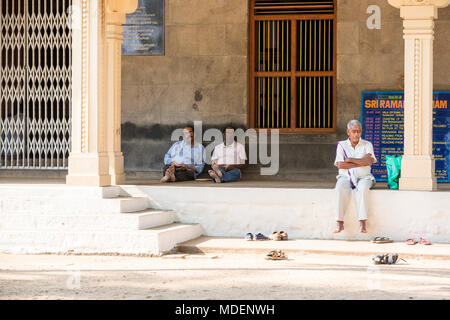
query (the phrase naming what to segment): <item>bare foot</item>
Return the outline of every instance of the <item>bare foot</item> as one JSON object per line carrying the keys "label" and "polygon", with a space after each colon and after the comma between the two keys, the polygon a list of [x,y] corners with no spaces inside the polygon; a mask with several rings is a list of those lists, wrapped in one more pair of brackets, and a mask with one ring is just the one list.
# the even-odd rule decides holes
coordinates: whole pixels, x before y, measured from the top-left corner
{"label": "bare foot", "polygon": [[170,169],[171,168],[167,169],[164,176],[160,181],[161,183],[165,183],[168,182],[171,177],[171,174]]}
{"label": "bare foot", "polygon": [[343,221],[337,221],[337,226],[333,233],[337,234],[338,233],[339,233],[344,230],[344,225]]}
{"label": "bare foot", "polygon": [[214,179],[216,183],[220,183],[222,182],[220,178],[216,173],[214,170],[209,170],[208,172],[210,176]]}
{"label": "bare foot", "polygon": [[360,233],[367,233],[366,226],[366,222],[365,220],[361,220],[360,223]]}
{"label": "bare foot", "polygon": [[175,171],[174,167],[171,167],[167,170],[169,170],[170,177],[170,181],[173,182],[177,181],[176,180],[175,175]]}
{"label": "bare foot", "polygon": [[222,177],[222,171],[221,173],[219,165],[215,164],[212,167],[212,168],[218,177],[219,176],[221,179]]}

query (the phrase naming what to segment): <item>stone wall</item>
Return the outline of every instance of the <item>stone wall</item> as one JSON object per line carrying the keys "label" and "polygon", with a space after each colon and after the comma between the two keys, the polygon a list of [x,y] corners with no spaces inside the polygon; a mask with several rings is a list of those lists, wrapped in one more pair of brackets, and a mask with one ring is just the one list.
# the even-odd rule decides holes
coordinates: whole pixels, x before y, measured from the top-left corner
{"label": "stone wall", "polygon": [[[128,177],[150,178],[159,175],[164,154],[171,145],[170,136],[172,130],[194,120],[202,120],[204,128],[213,127],[222,127],[230,123],[245,129],[248,118],[248,0],[166,0],[165,56],[124,56],[122,60],[122,148],[125,158],[125,168]],[[398,90],[398,79],[403,73],[403,52],[402,22],[398,10],[390,6],[386,0],[338,0],[337,69],[337,133],[325,135],[299,134],[283,134],[280,138],[280,174],[273,178],[315,179],[319,176],[325,179],[333,179],[336,171],[332,164],[336,140],[345,138],[345,127],[348,120],[360,117],[361,90]],[[435,64],[435,89],[450,89],[450,74],[448,67],[450,44],[450,6],[439,11],[439,19],[436,23]],[[381,29],[369,30],[366,25],[368,16],[366,12],[368,5],[378,5],[381,9]]]}
{"label": "stone wall", "polygon": [[122,60],[122,101],[123,147],[126,171],[151,171],[160,169],[164,154],[170,146],[170,134],[173,129],[195,120],[202,120],[205,126],[215,127],[230,123],[242,128],[247,122],[248,67],[247,63],[248,33],[248,3],[242,0],[165,0],[165,56],[124,56]]}
{"label": "stone wall", "polygon": [[[338,80],[338,133],[345,133],[346,122],[351,118],[359,119],[360,115],[361,91],[370,90],[399,90],[398,85],[399,77],[403,75],[404,54],[403,21],[400,17],[400,10],[389,5],[387,0],[338,0],[338,19],[337,30],[338,44],[337,48],[338,60],[337,72]],[[450,75],[448,66],[450,46],[450,7],[439,10],[439,19],[435,22],[434,83],[435,90],[450,90]],[[366,23],[369,16],[366,11],[370,5],[378,5],[381,10],[381,29],[368,29]]]}

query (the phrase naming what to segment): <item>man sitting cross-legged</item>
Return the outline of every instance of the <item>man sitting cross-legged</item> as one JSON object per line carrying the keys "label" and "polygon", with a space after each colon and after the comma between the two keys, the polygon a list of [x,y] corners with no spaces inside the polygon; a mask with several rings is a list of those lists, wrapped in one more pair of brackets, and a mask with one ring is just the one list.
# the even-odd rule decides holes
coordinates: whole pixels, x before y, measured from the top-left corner
{"label": "man sitting cross-legged", "polygon": [[205,149],[202,144],[194,142],[194,129],[190,126],[188,126],[183,129],[183,140],[173,144],[164,157],[164,165],[163,173],[164,175],[160,182],[169,182],[195,180],[197,177],[203,170],[205,162]]}
{"label": "man sitting cross-legged", "polygon": [[245,168],[246,154],[244,146],[236,141],[234,135],[234,128],[228,126],[223,132],[224,142],[216,146],[213,152],[212,161],[212,170],[207,171],[215,183],[238,181],[243,177],[241,170]]}

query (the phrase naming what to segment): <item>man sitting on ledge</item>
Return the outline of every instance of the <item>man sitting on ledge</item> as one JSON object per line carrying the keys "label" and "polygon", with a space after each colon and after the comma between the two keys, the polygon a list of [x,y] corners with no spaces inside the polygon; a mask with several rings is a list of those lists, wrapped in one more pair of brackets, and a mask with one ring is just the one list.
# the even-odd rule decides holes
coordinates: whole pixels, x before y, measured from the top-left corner
{"label": "man sitting on ledge", "polygon": [[194,129],[190,126],[186,126],[183,130],[183,140],[173,144],[164,157],[164,167],[163,172],[164,176],[161,180],[161,182],[169,182],[195,180],[199,174],[203,171],[205,163],[205,149],[202,144],[194,142]]}
{"label": "man sitting on ledge", "polygon": [[349,137],[347,140],[341,141],[337,144],[336,156],[334,165],[339,168],[339,173],[337,180],[335,191],[335,214],[337,222],[337,227],[334,233],[338,233],[344,230],[344,212],[346,207],[352,190],[353,190],[360,224],[360,233],[366,233],[366,222],[368,214],[368,203],[369,191],[375,184],[375,179],[371,172],[371,165],[377,161],[375,157],[372,143],[368,141],[361,139],[362,129],[361,123],[357,120],[351,120],[347,126],[347,133]]}
{"label": "man sitting on ledge", "polygon": [[235,141],[234,131],[234,127],[227,127],[223,132],[224,142],[216,146],[213,152],[212,159],[212,170],[207,171],[215,183],[239,181],[242,176],[241,170],[245,167],[246,155],[245,148],[242,144]]}

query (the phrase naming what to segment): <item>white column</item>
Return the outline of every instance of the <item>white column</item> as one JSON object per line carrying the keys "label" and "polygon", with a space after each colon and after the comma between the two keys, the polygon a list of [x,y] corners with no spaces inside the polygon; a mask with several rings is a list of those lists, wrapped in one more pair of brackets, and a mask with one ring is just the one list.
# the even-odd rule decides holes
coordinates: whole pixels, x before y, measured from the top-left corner
{"label": "white column", "polygon": [[[68,174],[65,182],[72,185],[105,186],[119,182],[123,183],[123,157],[120,151],[120,46],[117,50],[116,40],[117,36],[108,31],[108,40],[106,29],[110,30],[110,16],[115,14],[124,16],[128,12],[132,12],[137,6],[137,0],[73,0],[72,31],[73,38],[72,53],[72,113],[71,152],[69,157]],[[114,120],[118,125],[119,131],[115,130],[117,124],[113,125]],[[125,8],[124,12],[117,9]]]}
{"label": "white column", "polygon": [[405,116],[404,129],[404,154],[402,160],[402,168],[400,182],[400,190],[436,190],[435,161],[432,153],[433,143],[432,139],[433,121],[433,56],[434,20],[438,17],[437,12],[439,7],[444,7],[449,4],[450,0],[388,0],[391,5],[400,9],[400,14],[403,19],[405,46],[405,97],[404,112]]}
{"label": "white column", "polygon": [[107,119],[107,145],[109,160],[109,173],[111,177],[111,184],[117,185],[125,183],[124,164],[124,159],[121,150],[121,55],[122,35],[123,29],[122,24],[126,23],[126,13],[132,13],[137,7],[137,0],[130,1],[106,0],[106,54],[106,102],[108,106]]}

